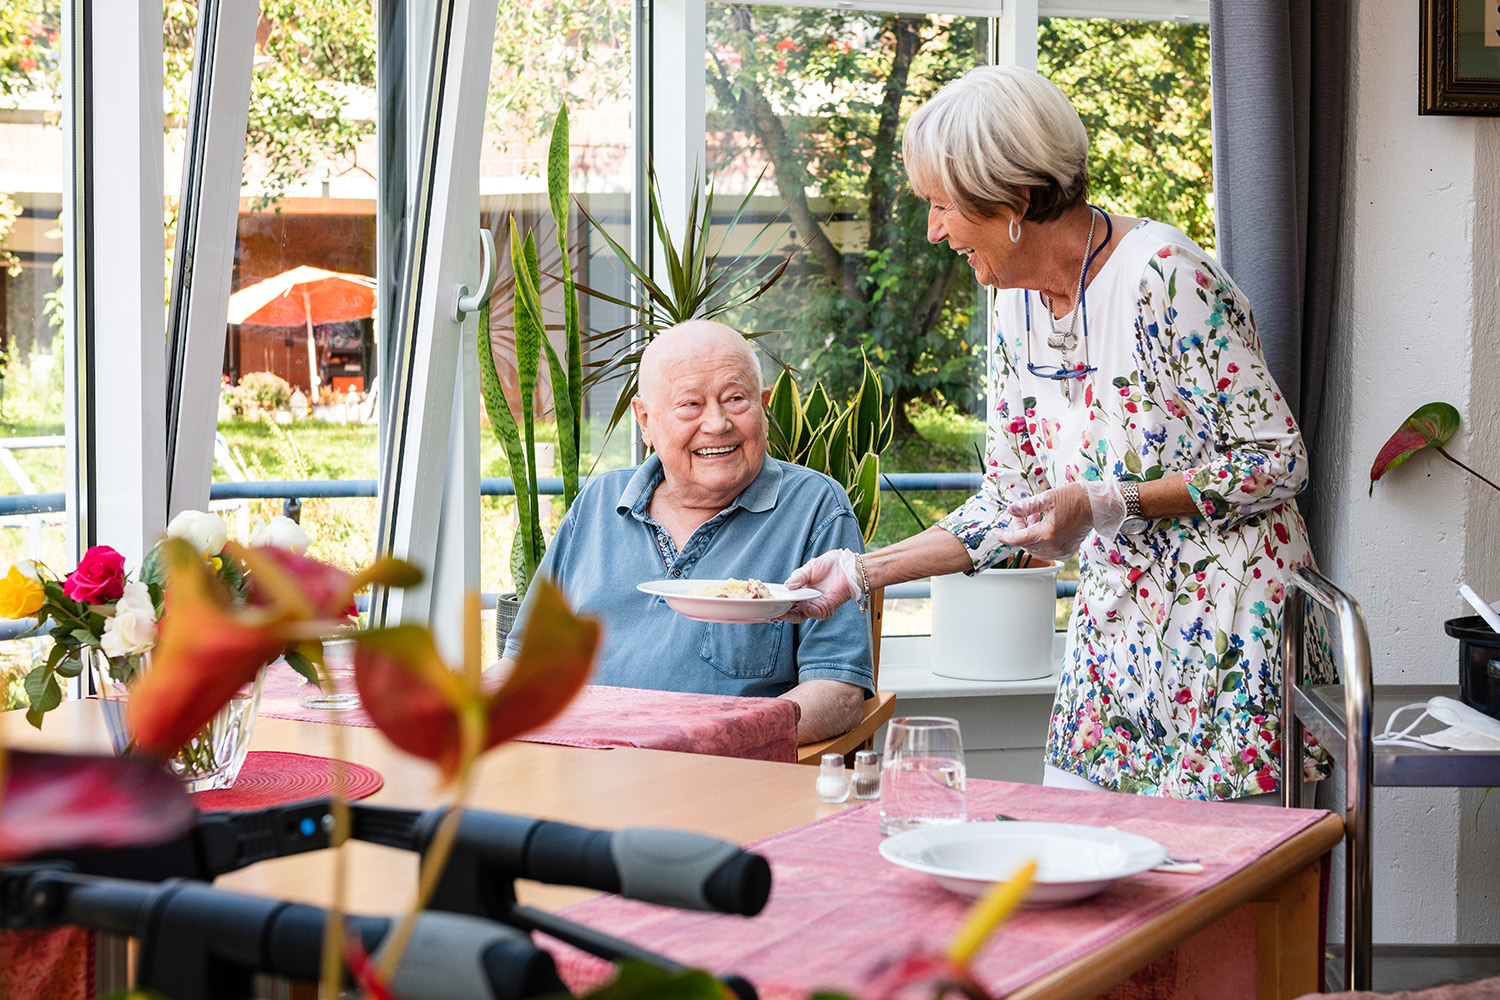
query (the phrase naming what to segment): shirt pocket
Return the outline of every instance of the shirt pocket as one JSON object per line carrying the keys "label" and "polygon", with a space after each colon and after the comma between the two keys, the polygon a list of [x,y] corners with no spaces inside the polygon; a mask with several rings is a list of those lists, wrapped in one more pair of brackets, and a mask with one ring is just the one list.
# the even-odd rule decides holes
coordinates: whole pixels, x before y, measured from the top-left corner
{"label": "shirt pocket", "polygon": [[774,673],[778,662],[786,621],[754,624],[705,624],[699,657],[728,677],[745,679],[769,677]]}

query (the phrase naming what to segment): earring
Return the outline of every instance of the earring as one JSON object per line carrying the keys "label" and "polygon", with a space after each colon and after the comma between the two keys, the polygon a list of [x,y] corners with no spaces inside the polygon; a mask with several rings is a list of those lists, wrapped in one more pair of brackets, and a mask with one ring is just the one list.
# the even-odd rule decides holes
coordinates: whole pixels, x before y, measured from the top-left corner
{"label": "earring", "polygon": [[1012,243],[1019,243],[1021,237],[1020,216],[1013,216],[1009,224],[1009,237]]}

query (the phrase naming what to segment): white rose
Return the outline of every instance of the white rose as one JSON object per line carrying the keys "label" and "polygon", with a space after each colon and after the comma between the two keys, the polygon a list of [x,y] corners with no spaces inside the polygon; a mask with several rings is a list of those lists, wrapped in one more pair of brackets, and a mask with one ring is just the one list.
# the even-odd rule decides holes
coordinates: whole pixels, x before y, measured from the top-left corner
{"label": "white rose", "polygon": [[300,524],[283,515],[276,515],[267,522],[257,527],[251,536],[251,545],[255,547],[271,546],[288,549],[301,555],[310,545],[310,537]]}
{"label": "white rose", "polygon": [[106,619],[100,645],[105,654],[111,657],[121,657],[143,652],[153,647],[157,632],[155,610],[147,586],[139,582],[133,581],[125,584],[122,596],[115,604],[115,614]]}
{"label": "white rose", "polygon": [[186,540],[207,559],[217,555],[222,552],[228,539],[228,527],[221,517],[209,512],[186,510],[175,516],[166,528],[167,536]]}

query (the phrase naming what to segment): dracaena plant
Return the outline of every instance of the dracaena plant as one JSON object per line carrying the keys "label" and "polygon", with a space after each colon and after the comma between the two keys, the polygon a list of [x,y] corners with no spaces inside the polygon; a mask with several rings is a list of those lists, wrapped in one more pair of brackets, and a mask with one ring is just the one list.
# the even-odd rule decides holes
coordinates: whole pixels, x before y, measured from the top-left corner
{"label": "dracaena plant", "polygon": [[1371,468],[1369,493],[1373,496],[1373,485],[1391,470],[1404,463],[1419,451],[1431,448],[1446,459],[1499,492],[1500,486],[1452,455],[1443,447],[1458,429],[1461,418],[1456,408],[1444,401],[1424,404],[1410,415],[1380,450]]}
{"label": "dracaena plant", "polygon": [[[620,387],[607,426],[611,431],[625,415],[638,388],[637,371],[642,352],[659,331],[691,319],[715,319],[760,297],[782,277],[792,258],[789,254],[775,266],[769,265],[782,240],[766,238],[777,224],[774,218],[766,222],[746,245],[766,247],[758,254],[734,258],[734,263],[720,264],[720,252],[729,245],[756,192],[760,177],[744,196],[717,237],[713,239],[715,192],[712,182],[704,186],[696,172],[690,187],[685,228],[678,238],[668,228],[655,166],[647,168],[649,225],[662,252],[665,272],[656,274],[649,261],[636,260],[580,203],[578,208],[622,264],[636,297],[633,302],[581,284],[578,291],[629,310],[635,319],[622,327],[590,334],[585,340],[597,359],[590,362],[585,380],[588,387],[620,377]],[[771,331],[757,331],[744,334],[753,340]]]}

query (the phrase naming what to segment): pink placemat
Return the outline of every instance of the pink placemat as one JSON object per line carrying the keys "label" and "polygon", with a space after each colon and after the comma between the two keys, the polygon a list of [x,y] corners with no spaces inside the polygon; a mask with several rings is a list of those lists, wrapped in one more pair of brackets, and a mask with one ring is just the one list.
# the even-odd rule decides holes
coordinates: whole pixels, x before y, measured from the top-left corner
{"label": "pink placemat", "polygon": [[194,804],[200,811],[253,810],[294,803],[332,795],[336,788],[349,800],[364,798],[383,787],[383,778],[377,771],[365,765],[304,754],[275,751],[252,751],[247,755],[245,763],[233,787],[199,792],[192,796]]}
{"label": "pink placemat", "polygon": [[[878,803],[869,803],[748,845],[769,859],[774,889],[765,911],[753,918],[683,912],[606,895],[563,910],[568,918],[655,950],[687,965],[747,976],[765,998],[804,997],[815,988],[854,990],[873,967],[912,946],[941,950],[970,904],[921,874],[887,863],[879,856]],[[967,786],[970,818],[988,818],[999,812],[1022,819],[1115,827],[1155,839],[1173,853],[1199,856],[1205,871],[1196,876],[1151,872],[1123,879],[1090,900],[1050,909],[1022,909],[985,947],[975,965],[977,980],[999,997],[1096,950],[1167,909],[1231,876],[1289,837],[1320,820],[1322,811],[1182,801],[974,780]],[[608,963],[548,939],[566,981],[575,991],[607,981],[614,972]],[[1247,971],[1253,987],[1253,962]]]}
{"label": "pink placemat", "polygon": [[[594,748],[635,747],[784,762],[797,761],[796,706],[788,699],[734,697],[588,685],[561,716],[519,738],[525,741]],[[371,727],[369,716],[360,708],[340,711],[301,708],[296,698],[303,679],[286,665],[276,664],[267,669],[259,714],[275,718]]]}

